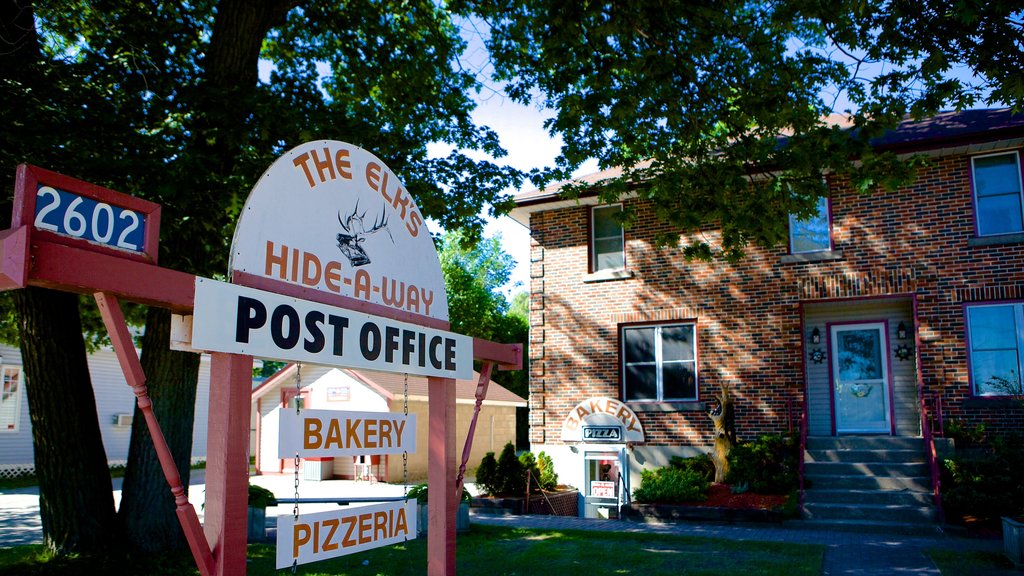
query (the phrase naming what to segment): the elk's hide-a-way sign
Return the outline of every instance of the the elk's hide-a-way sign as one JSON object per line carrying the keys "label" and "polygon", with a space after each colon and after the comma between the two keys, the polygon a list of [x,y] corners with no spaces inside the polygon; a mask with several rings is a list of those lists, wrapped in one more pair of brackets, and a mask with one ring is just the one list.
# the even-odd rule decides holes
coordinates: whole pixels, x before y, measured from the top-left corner
{"label": "the elk's hide-a-way sign", "polygon": [[249,196],[235,230],[231,258],[232,282],[267,289],[271,283],[284,283],[329,294],[364,301],[444,321],[448,319],[447,299],[436,250],[422,215],[398,177],[385,164],[365,149],[339,141],[314,141],[299,146],[284,154],[266,171]]}
{"label": "the elk's hide-a-way sign", "polygon": [[374,155],[354,145],[336,141],[318,141],[297,146],[275,161],[260,179],[244,205],[234,234],[231,256],[232,285],[201,279],[196,282],[192,345],[198,349],[244,354],[265,358],[449,378],[472,378],[473,339],[445,331],[448,317],[447,298],[436,250],[420,211],[397,176]]}

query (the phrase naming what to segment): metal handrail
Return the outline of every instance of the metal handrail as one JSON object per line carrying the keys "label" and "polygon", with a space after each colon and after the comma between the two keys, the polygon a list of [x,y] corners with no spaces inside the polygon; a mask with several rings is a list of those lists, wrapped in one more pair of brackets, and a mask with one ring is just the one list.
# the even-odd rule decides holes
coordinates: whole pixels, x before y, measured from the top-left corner
{"label": "metal handrail", "polygon": [[808,428],[808,417],[806,407],[806,403],[802,402],[800,410],[800,437],[799,460],[799,510],[802,517],[804,513],[805,489],[805,455],[807,446]]}
{"label": "metal handrail", "polygon": [[[924,440],[926,457],[930,473],[933,492],[933,501],[936,507],[939,518],[941,519],[943,515],[943,509],[941,499],[941,477],[939,468],[936,448],[926,400],[924,396],[920,397],[920,411],[922,430],[922,435]],[[941,411],[941,403],[937,406]],[[941,415],[937,416],[941,419]]]}

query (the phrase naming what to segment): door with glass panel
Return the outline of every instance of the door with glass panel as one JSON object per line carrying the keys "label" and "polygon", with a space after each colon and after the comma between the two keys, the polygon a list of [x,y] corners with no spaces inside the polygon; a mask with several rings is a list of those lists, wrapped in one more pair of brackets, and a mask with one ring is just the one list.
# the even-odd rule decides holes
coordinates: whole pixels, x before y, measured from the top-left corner
{"label": "door with glass panel", "polygon": [[834,410],[837,434],[851,433],[884,434],[892,433],[889,390],[888,348],[884,322],[834,325],[830,329]]}

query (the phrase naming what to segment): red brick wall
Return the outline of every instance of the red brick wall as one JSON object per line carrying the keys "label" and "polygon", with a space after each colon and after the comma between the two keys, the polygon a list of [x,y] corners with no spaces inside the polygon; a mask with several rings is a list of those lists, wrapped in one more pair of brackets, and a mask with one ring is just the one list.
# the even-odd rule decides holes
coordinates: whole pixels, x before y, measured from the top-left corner
{"label": "red brick wall", "polygon": [[[866,197],[851,191],[841,182],[831,181],[834,248],[843,253],[840,260],[809,263],[783,263],[786,247],[771,251],[752,247],[742,262],[685,262],[680,249],[655,247],[653,237],[666,229],[645,203],[633,199],[625,202],[637,211],[637,223],[625,231],[627,267],[633,274],[632,278],[588,283],[588,205],[533,213],[531,217],[531,443],[558,443],[562,418],[581,400],[594,396],[621,398],[619,383],[618,324],[638,321],[691,320],[696,322],[701,401],[710,401],[720,383],[730,383],[737,397],[737,425],[740,438],[786,430],[788,402],[803,399],[803,376],[800,302],[913,294],[917,302],[920,343],[918,355],[926,395],[942,394],[947,416],[988,423],[997,428],[1023,428],[1024,413],[1019,406],[979,399],[970,400],[964,335],[963,304],[970,301],[1024,300],[1024,244],[968,246],[974,232],[968,156],[933,158],[932,165],[920,171],[914,185],[894,192],[878,190]],[[710,445],[710,419],[702,411],[639,412],[650,445]],[[710,226],[702,235],[714,245],[718,235]]]}

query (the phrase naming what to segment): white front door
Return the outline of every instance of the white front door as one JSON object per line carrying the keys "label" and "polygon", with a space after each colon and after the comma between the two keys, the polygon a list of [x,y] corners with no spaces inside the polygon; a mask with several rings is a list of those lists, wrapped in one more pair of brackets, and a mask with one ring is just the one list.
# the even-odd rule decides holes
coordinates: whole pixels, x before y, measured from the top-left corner
{"label": "white front door", "polygon": [[620,501],[620,492],[622,473],[620,455],[620,451],[602,451],[598,452],[586,452],[584,460],[585,464],[585,479],[584,498],[585,504],[584,517],[589,518],[615,519],[619,517]]}
{"label": "white front door", "polygon": [[836,433],[891,433],[891,418],[889,398],[888,347],[884,322],[833,325],[830,332]]}

